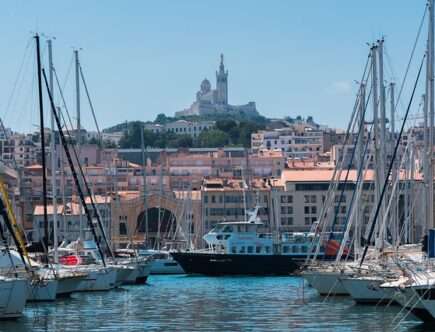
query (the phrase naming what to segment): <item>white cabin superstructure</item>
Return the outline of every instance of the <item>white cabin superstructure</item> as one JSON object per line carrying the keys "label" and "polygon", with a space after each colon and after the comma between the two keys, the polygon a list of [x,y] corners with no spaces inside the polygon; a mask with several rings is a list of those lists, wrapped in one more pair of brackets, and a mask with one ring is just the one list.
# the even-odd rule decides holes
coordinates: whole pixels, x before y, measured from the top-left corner
{"label": "white cabin superstructure", "polygon": [[279,237],[278,241],[274,241],[272,233],[265,232],[265,226],[261,221],[252,221],[230,222],[223,222],[218,224],[209,232],[202,237],[208,246],[208,251],[219,254],[264,255],[274,255],[279,254],[306,257],[312,245],[315,233],[282,233]]}

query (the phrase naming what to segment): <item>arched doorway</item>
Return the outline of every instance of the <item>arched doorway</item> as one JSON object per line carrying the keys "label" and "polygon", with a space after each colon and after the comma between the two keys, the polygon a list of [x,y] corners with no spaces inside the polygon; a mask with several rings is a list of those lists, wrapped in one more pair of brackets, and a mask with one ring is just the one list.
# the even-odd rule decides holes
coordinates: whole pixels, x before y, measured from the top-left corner
{"label": "arched doorway", "polygon": [[[146,241],[148,245],[155,247],[158,241],[159,234],[160,232],[160,243],[161,245],[164,239],[171,238],[174,233],[175,233],[177,224],[175,215],[169,210],[161,207],[161,208],[154,207],[147,210],[147,215],[145,215],[145,211],[142,211],[139,215],[137,219],[136,229],[138,234],[143,234]],[[160,222],[159,219],[159,212],[160,214]]]}

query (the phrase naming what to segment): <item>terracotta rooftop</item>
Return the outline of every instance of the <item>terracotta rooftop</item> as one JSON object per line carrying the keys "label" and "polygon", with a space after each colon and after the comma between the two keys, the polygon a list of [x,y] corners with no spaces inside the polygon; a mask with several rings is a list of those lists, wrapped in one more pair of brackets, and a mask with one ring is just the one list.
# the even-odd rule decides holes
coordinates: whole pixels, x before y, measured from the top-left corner
{"label": "terracotta rooftop", "polygon": [[[286,182],[327,182],[331,181],[334,173],[334,169],[313,169],[295,170],[292,169],[288,170],[284,170],[282,174],[281,181],[281,185]],[[350,170],[347,176],[347,170],[343,170],[340,175],[340,180],[345,182],[346,178],[350,182],[356,182],[358,174],[357,170]],[[364,174],[364,181],[373,181],[375,172],[372,170],[367,170]],[[422,178],[420,173],[416,173],[414,177],[417,180],[421,180]],[[400,175],[400,179],[405,179],[405,172],[401,170]],[[277,181],[277,186],[279,183]]]}
{"label": "terracotta rooftop", "polygon": [[[212,179],[206,179],[202,187],[202,190],[207,191],[229,191],[227,190],[242,191],[244,188],[244,184],[242,179],[219,179],[216,178]],[[251,189],[256,189],[260,190],[269,189],[269,185],[267,180],[265,181],[259,178],[256,178],[251,181],[250,186],[251,184]]]}
{"label": "terracotta rooftop", "polygon": [[[68,215],[80,215],[80,205],[75,203],[67,203],[66,205],[66,209],[65,214]],[[34,208],[34,215],[39,216],[43,215],[44,214],[43,205],[36,205]],[[58,205],[57,206],[57,214],[64,214],[64,205],[60,204]],[[47,213],[48,215],[52,215],[54,210],[53,209],[53,205],[47,205]]]}
{"label": "terracotta rooftop", "polygon": [[38,164],[33,164],[35,165],[26,166],[25,169],[30,170],[40,170],[42,169],[42,165]]}

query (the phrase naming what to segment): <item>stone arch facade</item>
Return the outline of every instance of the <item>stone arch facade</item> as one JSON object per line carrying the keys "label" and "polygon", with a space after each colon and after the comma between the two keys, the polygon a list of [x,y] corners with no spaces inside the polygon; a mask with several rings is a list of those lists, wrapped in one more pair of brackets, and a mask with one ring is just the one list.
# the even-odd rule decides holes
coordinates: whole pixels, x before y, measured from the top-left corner
{"label": "stone arch facade", "polygon": [[[111,235],[113,244],[116,248],[121,247],[132,241],[136,243],[143,243],[147,240],[143,230],[144,226],[139,223],[144,214],[144,201],[139,192],[135,194],[131,194],[128,196],[120,196],[112,201],[112,220]],[[162,242],[167,236],[172,234],[181,227],[183,230],[187,228],[185,215],[190,213],[183,199],[178,199],[173,195],[166,194],[162,195],[151,193],[147,198],[147,209],[150,217],[150,211],[160,208],[162,214],[161,221],[166,214],[171,220],[172,225],[161,225],[160,238]],[[192,217],[192,229],[193,233],[190,237],[195,244],[202,236],[200,201],[196,202],[192,201],[190,214]],[[157,237],[157,231],[152,232],[148,232],[149,238],[147,242],[150,246]],[[177,232],[178,236],[177,239],[180,239],[180,233]]]}

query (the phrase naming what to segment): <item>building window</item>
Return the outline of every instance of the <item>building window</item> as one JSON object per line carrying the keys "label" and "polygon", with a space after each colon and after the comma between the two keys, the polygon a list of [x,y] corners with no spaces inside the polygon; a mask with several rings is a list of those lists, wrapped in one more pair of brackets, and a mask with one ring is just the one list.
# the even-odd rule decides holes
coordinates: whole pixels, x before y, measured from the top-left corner
{"label": "building window", "polygon": [[316,203],[317,202],[317,198],[316,195],[311,195],[311,203]]}
{"label": "building window", "polygon": [[312,206],[311,209],[311,213],[313,214],[317,214],[317,207],[316,206]]}
{"label": "building window", "polygon": [[310,221],[311,221],[309,217],[305,217],[305,225],[310,225]]}
{"label": "building window", "polygon": [[282,217],[281,220],[281,224],[282,226],[287,225],[293,225],[293,217]]}
{"label": "building window", "polygon": [[208,203],[208,197],[206,194],[204,197],[204,203]]}
{"label": "building window", "polygon": [[119,234],[122,235],[127,235],[127,229],[126,224],[125,222],[121,222],[119,225]]}
{"label": "building window", "polygon": [[287,209],[287,214],[293,214],[293,207],[292,206],[288,206]]}
{"label": "building window", "polygon": [[287,202],[289,203],[293,203],[293,196],[292,195],[288,195],[287,198]]}
{"label": "building window", "polygon": [[211,197],[211,202],[214,203],[216,202],[215,196],[213,194]]}
{"label": "building window", "polygon": [[304,212],[305,214],[309,214],[310,212],[310,207],[309,206],[305,206],[304,208]]}
{"label": "building window", "polygon": [[309,203],[310,201],[310,196],[308,195],[304,195],[304,203]]}
{"label": "building window", "polygon": [[341,208],[341,213],[344,214],[346,213],[346,206],[341,206],[340,210]]}

